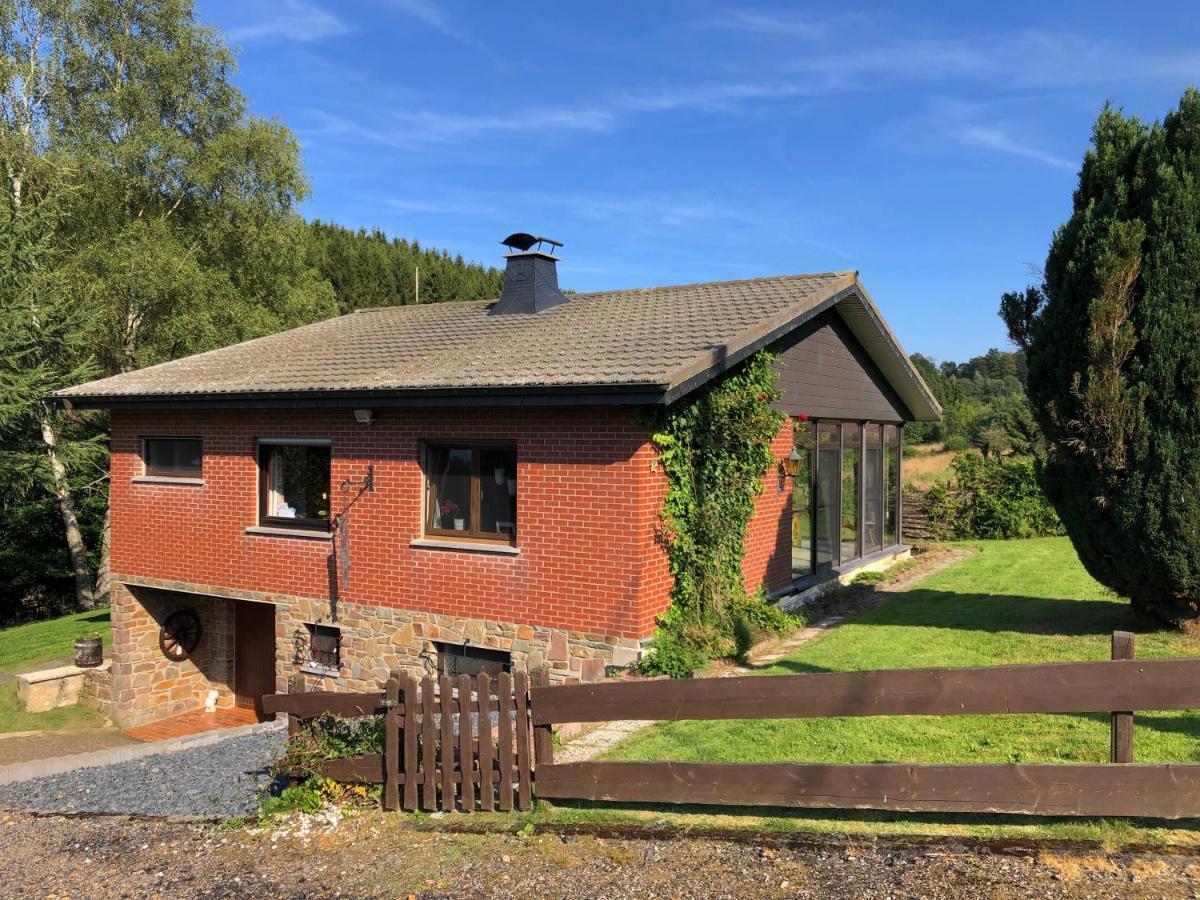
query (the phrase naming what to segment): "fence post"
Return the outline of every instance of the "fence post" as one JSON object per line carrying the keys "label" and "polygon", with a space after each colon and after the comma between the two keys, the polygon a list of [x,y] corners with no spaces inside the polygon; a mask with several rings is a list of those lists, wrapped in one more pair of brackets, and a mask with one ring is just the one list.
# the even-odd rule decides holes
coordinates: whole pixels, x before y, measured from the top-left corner
{"label": "fence post", "polygon": [[[300,673],[293,673],[288,680],[288,694],[306,693],[306,687],[304,675]],[[289,737],[293,736],[299,732],[300,726],[300,721],[299,717],[293,714],[288,714],[288,718],[287,729]]]}
{"label": "fence post", "polygon": [[[1112,711],[1111,716],[1111,763],[1133,763],[1133,711]],[[1134,660],[1134,633],[1114,630],[1111,641],[1111,656],[1113,660]]]}
{"label": "fence post", "polygon": [[[553,764],[553,748],[552,725],[548,724],[534,726],[533,732],[534,750],[535,776],[537,766],[543,764]],[[544,687],[549,686],[549,673],[545,667],[540,667],[531,672],[531,687]],[[532,701],[531,703],[531,719],[532,717]]]}
{"label": "fence post", "polygon": [[403,723],[403,759],[404,793],[403,806],[406,811],[415,811],[418,803],[418,788],[417,783],[418,765],[417,761],[418,745],[418,734],[416,720],[416,712],[418,704],[418,684],[416,678],[410,674],[404,677],[402,697],[405,709]]}
{"label": "fence post", "polygon": [[394,670],[386,682],[385,693],[387,703],[385,719],[385,739],[384,754],[385,784],[383,805],[385,810],[397,810],[400,805],[400,727],[400,694],[401,678],[399,670]]}

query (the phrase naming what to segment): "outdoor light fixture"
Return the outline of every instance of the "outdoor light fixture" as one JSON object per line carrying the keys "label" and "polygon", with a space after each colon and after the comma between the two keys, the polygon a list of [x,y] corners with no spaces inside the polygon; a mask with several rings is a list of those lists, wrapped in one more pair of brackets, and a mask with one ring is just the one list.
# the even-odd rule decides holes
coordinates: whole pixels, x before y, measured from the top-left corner
{"label": "outdoor light fixture", "polygon": [[366,408],[358,408],[353,411],[356,422],[363,425],[371,425],[373,418],[373,410]]}
{"label": "outdoor light fixture", "polygon": [[802,458],[798,450],[794,446],[791,453],[781,461],[781,467],[785,476],[794,478],[797,474],[799,470],[799,464]]}

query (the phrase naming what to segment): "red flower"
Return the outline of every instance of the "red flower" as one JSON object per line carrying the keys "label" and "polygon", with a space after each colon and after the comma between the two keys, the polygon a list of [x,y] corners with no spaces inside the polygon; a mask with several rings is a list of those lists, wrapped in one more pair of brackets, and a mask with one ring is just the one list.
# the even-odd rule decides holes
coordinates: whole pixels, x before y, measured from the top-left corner
{"label": "red flower", "polygon": [[763,402],[767,399],[767,395],[764,391],[758,394],[758,398],[759,402]]}
{"label": "red flower", "polygon": [[797,416],[798,420],[802,422],[809,422],[809,416],[803,413],[799,413]]}

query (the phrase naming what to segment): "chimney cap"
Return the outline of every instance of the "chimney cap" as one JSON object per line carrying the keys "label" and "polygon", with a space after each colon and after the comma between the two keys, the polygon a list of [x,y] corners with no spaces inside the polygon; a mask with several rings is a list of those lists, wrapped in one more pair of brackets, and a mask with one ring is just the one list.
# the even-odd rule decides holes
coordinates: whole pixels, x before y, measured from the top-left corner
{"label": "chimney cap", "polygon": [[[536,236],[528,233],[518,232],[510,235],[500,243],[514,252],[527,252],[537,244],[536,252],[542,252],[542,244],[548,244],[552,247],[563,247],[563,242],[542,236]],[[552,250],[547,252],[552,253]]]}

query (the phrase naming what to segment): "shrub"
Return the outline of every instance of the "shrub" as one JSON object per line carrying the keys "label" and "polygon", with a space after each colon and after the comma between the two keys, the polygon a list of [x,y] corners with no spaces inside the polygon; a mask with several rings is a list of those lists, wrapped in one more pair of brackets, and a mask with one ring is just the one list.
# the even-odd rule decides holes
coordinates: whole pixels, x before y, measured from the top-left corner
{"label": "shrub", "polygon": [[1200,93],[1191,87],[1162,122],[1149,125],[1108,105],[1098,118],[1080,171],[1070,219],[1054,232],[1044,268],[1043,285],[1003,296],[1000,310],[1012,338],[1028,350],[1030,400],[1051,449],[1043,482],[1084,565],[1092,576],[1139,607],[1167,619],[1194,617],[1200,610],[1200,555],[1195,550],[1200,520],[1200,428],[1196,391],[1200,378],[1200,346],[1196,334],[1200,263]]}
{"label": "shrub", "polygon": [[384,716],[372,716],[343,718],[327,714],[305,722],[296,734],[289,736],[281,754],[275,761],[274,768],[277,773],[289,777],[317,777],[320,763],[329,759],[346,758],[383,752],[384,740]]}
{"label": "shrub", "polygon": [[707,654],[679,637],[675,629],[664,627],[660,627],[656,632],[653,644],[648,654],[643,657],[640,668],[643,673],[649,675],[665,675],[675,678],[690,678],[695,671],[704,667],[710,661]]}
{"label": "shrub", "polygon": [[1063,533],[1062,524],[1040,487],[1040,463],[1032,459],[986,458],[975,452],[961,452],[951,462],[952,478],[950,484],[937,484],[925,494],[924,509],[938,534],[945,537],[995,539],[1023,538]]}

